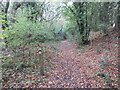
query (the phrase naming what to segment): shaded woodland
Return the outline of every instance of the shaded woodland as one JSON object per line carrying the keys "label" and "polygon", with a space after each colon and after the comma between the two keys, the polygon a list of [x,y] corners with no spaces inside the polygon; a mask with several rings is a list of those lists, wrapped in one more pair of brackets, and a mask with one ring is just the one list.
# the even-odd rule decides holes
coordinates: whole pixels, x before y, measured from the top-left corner
{"label": "shaded woodland", "polygon": [[119,76],[118,72],[119,64],[118,58],[119,50],[118,51],[119,46],[118,42],[119,38],[120,24],[120,2],[75,2],[71,0],[68,2],[49,2],[46,0],[42,2],[16,2],[13,0],[1,0],[0,3],[0,55],[1,75],[0,79],[2,88],[119,88]]}

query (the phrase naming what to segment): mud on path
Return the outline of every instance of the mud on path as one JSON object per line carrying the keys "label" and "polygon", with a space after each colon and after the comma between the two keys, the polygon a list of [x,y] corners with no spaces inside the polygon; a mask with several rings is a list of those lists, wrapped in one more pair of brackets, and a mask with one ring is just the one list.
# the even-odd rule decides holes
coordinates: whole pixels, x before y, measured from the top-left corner
{"label": "mud on path", "polygon": [[[61,41],[58,45],[60,49],[59,50],[55,58],[55,63],[54,61],[55,66],[53,72],[54,73],[51,77],[50,79],[53,83],[51,84],[51,88],[91,88],[92,84],[93,83],[88,81],[88,76],[87,76],[81,71],[82,69],[82,67],[85,69],[83,66],[81,66],[84,62],[79,59],[79,54],[78,56],[77,52],[75,52],[77,47],[76,44],[66,41]],[[95,85],[96,82],[93,79]]]}

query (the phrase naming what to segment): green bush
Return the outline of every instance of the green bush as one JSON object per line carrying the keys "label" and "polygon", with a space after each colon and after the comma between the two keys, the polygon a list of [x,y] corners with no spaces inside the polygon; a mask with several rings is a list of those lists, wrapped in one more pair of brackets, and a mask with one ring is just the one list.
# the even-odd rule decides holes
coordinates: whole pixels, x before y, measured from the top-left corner
{"label": "green bush", "polygon": [[10,25],[10,27],[6,30],[4,31],[3,36],[5,38],[7,38],[7,43],[8,45],[13,47],[15,46],[24,45],[28,45],[30,43],[42,43],[46,40],[52,39],[53,37],[51,32],[49,32],[48,28],[44,26],[46,26],[45,24],[47,23],[38,23],[40,22],[34,23],[33,22],[26,20],[28,19],[24,17],[22,18],[21,18],[18,20],[19,22],[15,24]]}

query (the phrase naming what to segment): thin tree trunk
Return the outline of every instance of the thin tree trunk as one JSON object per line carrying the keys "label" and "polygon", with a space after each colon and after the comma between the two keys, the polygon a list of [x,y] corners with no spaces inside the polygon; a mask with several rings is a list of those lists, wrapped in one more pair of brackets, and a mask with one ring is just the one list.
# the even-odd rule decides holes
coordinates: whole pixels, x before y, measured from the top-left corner
{"label": "thin tree trunk", "polygon": [[[9,5],[9,0],[6,2],[5,8],[3,8],[2,12],[4,17],[2,19],[2,29],[5,30],[8,26],[7,20],[7,16]],[[7,38],[5,36],[4,41],[6,45],[6,47],[8,47],[7,43],[8,45]]]}
{"label": "thin tree trunk", "polygon": [[120,32],[120,1],[116,4],[118,4],[118,12],[116,25],[117,30]]}
{"label": "thin tree trunk", "polygon": [[2,12],[5,17],[3,18],[2,19],[2,29],[5,30],[6,28],[7,26],[8,28],[7,20],[7,16],[9,5],[9,1],[7,1],[5,7],[6,8],[3,8]]}
{"label": "thin tree trunk", "polygon": [[[76,2],[73,4],[76,10],[76,22],[78,26],[78,28],[80,35],[80,43],[81,45],[86,44],[88,44],[89,40],[88,42],[88,38],[89,32],[87,22],[87,2],[85,6],[85,1],[84,3],[82,2]],[[86,13],[86,18],[85,19],[83,18]],[[86,5],[86,9],[85,7]],[[85,8],[85,9],[84,10],[84,8]]]}

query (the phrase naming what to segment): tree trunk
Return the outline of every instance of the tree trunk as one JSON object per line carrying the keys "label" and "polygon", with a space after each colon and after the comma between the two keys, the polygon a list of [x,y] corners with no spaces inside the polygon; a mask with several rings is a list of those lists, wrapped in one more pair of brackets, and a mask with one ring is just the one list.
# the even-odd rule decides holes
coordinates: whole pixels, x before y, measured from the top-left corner
{"label": "tree trunk", "polygon": [[117,19],[116,26],[115,26],[118,31],[120,32],[120,1],[116,4],[118,4],[118,12]]}
{"label": "tree trunk", "polygon": [[[7,16],[9,5],[9,0],[8,0],[5,5],[5,8],[2,9],[2,12],[4,17],[2,19],[2,29],[5,30],[8,26],[7,20]],[[6,49],[8,47],[7,43],[8,45],[7,38],[5,36],[4,41],[6,45]]]}
{"label": "tree trunk", "polygon": [[6,28],[7,26],[8,28],[7,20],[7,16],[9,5],[9,1],[7,1],[5,7],[4,9],[3,7],[2,13],[4,14],[2,15],[6,17],[2,18],[2,29],[5,30]]}
{"label": "tree trunk", "polygon": [[[78,26],[78,28],[80,35],[80,43],[79,44],[83,45],[88,44],[89,41],[88,40],[89,30],[87,26],[87,1],[86,3],[84,2],[74,2],[73,4],[76,10],[76,22]],[[84,15],[86,15],[85,19],[84,17],[83,19]],[[86,8],[85,9],[85,7],[86,7]]]}

